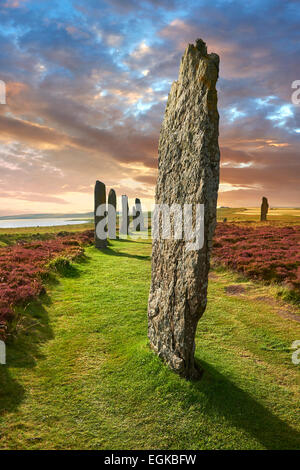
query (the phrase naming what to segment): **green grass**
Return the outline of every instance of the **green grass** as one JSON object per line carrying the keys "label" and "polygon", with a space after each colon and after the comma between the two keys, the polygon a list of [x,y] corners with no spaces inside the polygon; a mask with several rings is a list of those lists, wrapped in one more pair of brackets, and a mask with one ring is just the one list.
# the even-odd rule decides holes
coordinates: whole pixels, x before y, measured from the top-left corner
{"label": "green grass", "polygon": [[93,229],[93,223],[86,223],[84,224],[77,224],[64,226],[34,227],[5,228],[0,228],[0,247],[11,245],[21,240],[23,241],[40,240],[46,240],[53,237],[56,234],[63,231],[72,232],[80,232],[86,230]]}
{"label": "green grass", "polygon": [[[208,308],[198,326],[196,356],[206,370],[201,382],[189,382],[171,373],[147,347],[147,304],[150,276],[150,242],[115,241],[103,252],[88,247],[86,260],[76,264],[76,277],[59,277],[59,282],[49,287],[48,295],[26,309],[26,316],[15,339],[7,348],[7,366],[0,366],[0,449],[291,449],[300,448],[299,393],[299,366],[292,365],[290,346],[295,339],[300,339],[300,324],[293,320],[280,318],[270,303],[256,299],[254,284],[224,270],[213,272],[210,282]],[[246,292],[240,295],[227,294],[225,288],[233,284],[241,284]],[[263,286],[263,293],[272,296],[271,287]]]}
{"label": "green grass", "polygon": [[[63,226],[41,227],[0,228],[0,248],[9,245],[11,245],[21,240],[30,240],[34,239],[41,240],[45,240],[53,237],[53,235],[62,231],[75,232],[79,232],[84,230],[93,229],[94,226],[93,221],[88,220],[85,224],[78,224]],[[228,222],[247,224],[260,224],[260,208],[228,208],[224,207],[217,210],[217,218],[218,222],[222,222],[226,218]],[[284,225],[300,224],[300,208],[270,208],[268,215],[268,220],[267,224]],[[149,233],[150,232],[151,220],[149,217],[148,222]]]}
{"label": "green grass", "polygon": [[[230,222],[248,224],[257,224],[261,225],[260,218],[260,207],[246,208],[233,208],[221,207],[217,209],[217,218],[218,222],[222,222],[225,217],[229,223]],[[287,225],[299,224],[300,220],[300,208],[274,208],[270,207],[268,213],[267,218],[267,222],[264,222],[264,224]]]}

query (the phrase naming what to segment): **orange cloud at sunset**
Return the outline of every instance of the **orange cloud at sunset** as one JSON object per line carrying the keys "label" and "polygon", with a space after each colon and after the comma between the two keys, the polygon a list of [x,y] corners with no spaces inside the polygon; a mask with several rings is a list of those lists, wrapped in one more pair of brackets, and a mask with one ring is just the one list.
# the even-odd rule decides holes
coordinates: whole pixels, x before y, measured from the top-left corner
{"label": "orange cloud at sunset", "polygon": [[[92,210],[94,182],[98,179],[115,188],[118,195],[127,194],[130,198],[141,197],[147,207],[152,205],[156,178],[158,138],[167,97],[172,81],[176,80],[181,57],[186,44],[200,36],[207,41],[209,51],[217,52],[221,58],[219,93],[221,165],[221,181],[218,205],[257,206],[264,194],[273,206],[299,206],[299,158],[300,116],[299,107],[292,105],[290,84],[299,76],[294,29],[296,19],[281,6],[272,15],[277,15],[279,26],[275,29],[265,24],[272,20],[264,12],[264,22],[241,7],[239,11],[229,4],[213,5],[207,1],[202,9],[199,5],[187,6],[180,2],[168,2],[168,6],[157,11],[157,3],[149,1],[150,9],[127,1],[104,2],[102,9],[90,2],[88,6],[79,0],[71,11],[62,5],[60,11],[46,0],[37,8],[33,2],[8,1],[0,6],[2,17],[2,47],[0,79],[6,83],[7,105],[0,105],[0,214],[43,212],[84,212]],[[272,30],[272,37],[264,33]]]}

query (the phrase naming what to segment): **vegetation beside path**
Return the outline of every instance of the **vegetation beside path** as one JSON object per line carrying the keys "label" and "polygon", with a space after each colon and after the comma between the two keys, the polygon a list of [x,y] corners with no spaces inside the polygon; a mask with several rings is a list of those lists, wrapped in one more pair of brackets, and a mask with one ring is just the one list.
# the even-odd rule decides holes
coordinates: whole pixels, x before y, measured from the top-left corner
{"label": "vegetation beside path", "polygon": [[273,449],[300,448],[299,393],[299,366],[292,365],[290,348],[293,341],[300,338],[300,326],[296,319],[282,317],[268,300],[274,298],[272,287],[255,284],[220,268],[212,272],[210,278],[208,308],[198,326],[196,356],[206,370],[201,382],[188,382],[171,373],[147,347],[147,303],[150,274],[150,242],[115,241],[103,252],[88,247],[86,260],[76,264],[76,276],[60,278],[38,302],[29,305],[26,310],[27,325],[7,347],[7,366],[0,366],[0,449]]}

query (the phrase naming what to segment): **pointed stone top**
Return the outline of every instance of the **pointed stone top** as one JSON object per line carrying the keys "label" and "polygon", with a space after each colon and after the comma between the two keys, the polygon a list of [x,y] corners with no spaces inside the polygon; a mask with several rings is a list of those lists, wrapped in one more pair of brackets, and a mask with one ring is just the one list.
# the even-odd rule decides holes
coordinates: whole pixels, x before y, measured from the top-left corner
{"label": "pointed stone top", "polygon": [[182,83],[184,87],[189,86],[188,84],[193,82],[198,83],[200,82],[206,84],[206,87],[210,89],[214,89],[218,78],[219,70],[219,57],[217,54],[213,53],[208,54],[206,44],[202,39],[198,38],[195,42],[195,44],[188,44],[181,61],[178,81],[174,82],[175,89],[178,85],[178,82]]}
{"label": "pointed stone top", "polygon": [[116,207],[116,193],[114,189],[112,187],[109,192],[108,199],[109,204],[110,204]]}
{"label": "pointed stone top", "polygon": [[200,52],[203,55],[207,55],[207,47],[205,42],[200,38],[199,37],[196,41],[195,46]]}

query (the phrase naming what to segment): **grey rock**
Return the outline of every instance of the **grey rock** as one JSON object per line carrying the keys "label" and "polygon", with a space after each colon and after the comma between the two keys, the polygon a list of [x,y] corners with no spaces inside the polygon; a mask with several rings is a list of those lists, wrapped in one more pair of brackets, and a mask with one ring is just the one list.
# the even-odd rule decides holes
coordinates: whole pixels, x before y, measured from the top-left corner
{"label": "grey rock", "polygon": [[262,198],[261,209],[261,215],[260,220],[262,221],[266,221],[267,219],[267,215],[269,207],[268,201],[266,197],[264,197]]}
{"label": "grey rock", "polygon": [[105,218],[105,214],[101,215],[96,215],[97,208],[101,205],[105,205],[106,203],[106,189],[105,184],[97,180],[95,185],[94,196],[94,210],[95,232],[95,247],[101,249],[105,248],[107,245],[107,241],[108,240],[99,238],[96,231],[96,228],[99,222],[100,222]]}
{"label": "grey rock", "polygon": [[114,189],[110,189],[108,197],[108,237],[111,239],[116,239],[116,214],[117,202],[116,193]]}
{"label": "grey rock", "polygon": [[188,45],[181,61],[178,81],[173,82],[168,99],[159,139],[159,150],[158,175],[155,200],[156,204],[204,204],[204,244],[201,250],[187,252],[184,240],[164,239],[160,238],[153,240],[152,253],[152,275],[148,306],[148,335],[151,347],[174,371],[187,378],[199,378],[202,373],[194,358],[196,325],[206,309],[209,264],[213,235],[216,223],[216,210],[219,179],[219,165],[220,155],[218,141],[219,114],[217,108],[217,95],[216,86],[219,68],[219,57],[215,54],[207,54],[206,44],[201,40],[197,40],[195,45]]}

